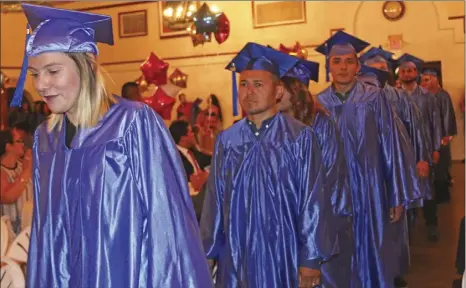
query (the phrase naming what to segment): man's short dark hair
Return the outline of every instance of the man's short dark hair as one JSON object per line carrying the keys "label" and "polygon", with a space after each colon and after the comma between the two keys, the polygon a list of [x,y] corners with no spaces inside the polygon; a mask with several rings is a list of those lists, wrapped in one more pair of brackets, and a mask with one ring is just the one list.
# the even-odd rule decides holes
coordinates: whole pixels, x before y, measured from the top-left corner
{"label": "man's short dark hair", "polygon": [[121,95],[122,97],[128,99],[127,93],[127,89],[131,87],[136,88],[138,89],[139,87],[137,83],[135,82],[127,82],[122,86]]}
{"label": "man's short dark hair", "polygon": [[12,144],[13,142],[13,137],[12,130],[10,129],[6,129],[1,131],[0,132],[0,156],[2,156],[5,154],[6,150],[6,145],[8,144]]}
{"label": "man's short dark hair", "polygon": [[189,124],[187,121],[181,120],[177,120],[172,122],[169,128],[171,134],[176,144],[180,144],[179,143],[182,137],[187,135],[188,133]]}
{"label": "man's short dark hair", "polygon": [[31,131],[29,122],[26,120],[22,120],[17,122],[12,125],[12,128],[15,129],[23,131],[27,133],[30,133]]}

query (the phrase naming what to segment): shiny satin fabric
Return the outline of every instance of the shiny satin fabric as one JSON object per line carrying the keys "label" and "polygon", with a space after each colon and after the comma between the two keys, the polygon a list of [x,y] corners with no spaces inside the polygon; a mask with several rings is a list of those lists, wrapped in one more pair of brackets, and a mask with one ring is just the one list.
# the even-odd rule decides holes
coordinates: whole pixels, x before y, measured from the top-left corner
{"label": "shiny satin fabric", "polygon": [[435,95],[439,108],[440,117],[442,125],[442,136],[455,136],[457,133],[457,126],[455,113],[451,99],[449,94],[446,90],[442,89]]}
{"label": "shiny satin fabric", "polygon": [[[401,120],[409,136],[414,151],[416,162],[425,161],[432,166],[432,159],[431,154],[432,152],[430,134],[424,122],[420,111],[416,104],[408,97],[404,95],[404,91],[395,88],[387,84],[383,89],[385,95],[391,104],[396,114]],[[405,212],[402,218],[403,224],[398,227],[400,236],[397,240],[400,251],[399,265],[396,266],[400,269],[397,275],[402,276],[408,274],[410,263],[409,235],[407,214]],[[417,177],[420,189],[424,199],[433,199],[432,178],[432,167],[429,177]],[[409,208],[417,208],[423,205],[422,200],[412,204]]]}
{"label": "shiny satin fabric", "polygon": [[410,96],[405,90],[404,95],[416,103],[420,111],[428,132],[430,136],[431,141],[430,142],[432,146],[433,151],[437,151],[441,148],[442,128],[439,106],[434,96],[422,87],[417,86]]}
{"label": "shiny satin fabric", "polygon": [[29,287],[212,287],[212,282],[203,250],[196,218],[189,195],[185,173],[176,148],[161,118],[147,106],[140,103],[117,98],[119,103],[113,105],[96,127],[78,130],[69,149],[65,145],[65,126],[47,133],[45,122],[36,130],[34,144],[34,172],[35,203],[28,264],[27,281]]}
{"label": "shiny satin fabric", "polygon": [[279,113],[264,129],[262,135],[256,137],[244,118],[217,136],[210,176],[208,183],[201,221],[201,233],[207,257],[218,261],[216,287],[266,287],[271,288],[298,287],[298,267],[320,268],[319,262],[338,252],[337,239],[331,239],[331,219],[328,213],[332,214],[332,208],[328,206],[329,198],[323,182],[325,177],[317,138],[310,128],[288,116]]}
{"label": "shiny satin fabric", "polygon": [[[403,123],[409,136],[414,152],[416,160],[416,163],[420,161],[425,161],[432,166],[432,148],[431,135],[427,125],[426,125],[419,108],[415,102],[402,90],[386,85],[383,90],[390,103],[392,103],[395,112],[399,117]],[[432,182],[432,171],[431,171],[431,176],[424,178],[418,178],[419,184],[424,196],[424,199],[433,199]]]}
{"label": "shiny satin fabric", "polygon": [[[353,287],[360,287],[359,279],[357,273],[357,267],[351,265],[355,264],[352,260],[354,249],[354,238],[352,224],[352,199],[349,184],[349,178],[346,163],[346,159],[340,134],[335,124],[327,113],[321,109],[317,109],[311,126],[316,133],[320,147],[322,151],[322,161],[326,171],[324,180],[328,193],[330,193],[331,206],[333,209],[334,216],[332,232],[337,234],[331,237],[338,239],[339,253],[322,264],[321,269],[323,287],[328,288]],[[352,286],[348,286],[350,282]]]}
{"label": "shiny satin fabric", "polygon": [[[453,136],[457,135],[457,127],[455,114],[454,110],[449,93],[442,88],[435,96],[439,107],[440,118],[442,125],[442,137]],[[435,168],[435,179],[442,181],[449,181],[449,169],[451,165],[451,155],[450,144],[442,146],[440,150],[440,158]]]}
{"label": "shiny satin fabric", "polygon": [[408,139],[404,139],[400,131],[400,125],[394,118],[394,114],[387,99],[383,94],[382,90],[374,86],[356,82],[346,102],[342,103],[331,86],[317,96],[318,100],[327,110],[337,124],[343,142],[349,175],[353,206],[353,227],[356,246],[353,260],[356,264],[361,282],[361,287],[393,287],[394,278],[398,272],[397,267],[400,256],[399,245],[396,241],[400,237],[400,231],[403,221],[390,224],[389,208],[402,205],[406,207],[422,198],[417,182],[413,180],[416,176],[416,171],[414,155]]}

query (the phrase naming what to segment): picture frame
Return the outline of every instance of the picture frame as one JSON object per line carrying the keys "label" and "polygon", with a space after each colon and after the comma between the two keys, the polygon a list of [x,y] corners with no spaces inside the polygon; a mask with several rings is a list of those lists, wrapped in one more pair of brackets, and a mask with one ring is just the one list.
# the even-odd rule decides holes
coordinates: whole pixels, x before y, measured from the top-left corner
{"label": "picture frame", "polygon": [[251,1],[252,8],[253,28],[256,29],[274,26],[279,26],[297,24],[306,23],[306,1]]}
{"label": "picture frame", "polygon": [[118,19],[119,37],[122,38],[139,37],[148,35],[147,10],[138,10],[136,11],[122,12],[118,13]]}
{"label": "picture frame", "polygon": [[180,37],[190,36],[187,29],[191,26],[193,22],[191,18],[185,18],[178,20],[169,21],[165,15],[167,8],[172,8],[173,12],[177,7],[183,7],[183,11],[188,11],[191,13],[196,12],[200,7],[200,1],[158,1],[158,8],[159,30],[159,34],[161,39],[165,38]]}
{"label": "picture frame", "polygon": [[345,31],[345,29],[343,28],[333,28],[335,29],[330,29],[330,37],[332,36],[339,31]]}

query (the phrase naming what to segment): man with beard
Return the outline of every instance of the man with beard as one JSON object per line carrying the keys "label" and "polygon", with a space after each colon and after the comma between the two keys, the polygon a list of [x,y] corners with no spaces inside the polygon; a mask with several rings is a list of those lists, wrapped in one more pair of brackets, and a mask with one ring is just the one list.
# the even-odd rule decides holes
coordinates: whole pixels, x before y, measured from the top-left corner
{"label": "man with beard", "polygon": [[455,114],[450,94],[440,86],[438,79],[438,75],[436,71],[432,69],[429,69],[423,72],[421,80],[421,85],[436,97],[436,99],[439,106],[442,134],[442,138],[440,151],[440,158],[435,168],[435,177],[434,184],[436,192],[436,198],[437,204],[448,202],[450,198],[449,188],[451,180],[450,172],[449,172],[451,165],[451,160],[450,141],[457,133],[457,127]]}
{"label": "man with beard", "polygon": [[[347,160],[353,204],[353,227],[356,246],[353,258],[356,264],[362,287],[393,287],[393,282],[398,273],[399,253],[392,253],[399,248],[393,244],[399,236],[400,227],[405,223],[400,222],[405,207],[421,198],[415,179],[416,171],[412,148],[400,135],[400,128],[394,120],[392,110],[388,101],[379,88],[357,81],[356,75],[360,68],[357,54],[369,44],[340,30],[315,50],[326,56],[327,69],[333,77],[332,85],[318,95],[318,100],[329,112],[339,128]],[[356,287],[353,283],[349,287]]]}
{"label": "man with beard", "polygon": [[218,262],[216,287],[316,287],[320,281],[320,263],[337,252],[336,239],[332,239],[329,222],[328,196],[323,182],[325,175],[317,137],[311,128],[293,118],[278,112],[277,103],[284,93],[279,79],[297,63],[297,59],[270,48],[254,43],[248,43],[228,65],[227,69],[241,74],[238,95],[242,109],[246,111],[247,116],[218,135],[216,142],[201,220],[201,232],[207,257]]}
{"label": "man with beard", "polygon": [[355,287],[359,286],[358,276],[352,260],[354,249],[354,240],[351,217],[352,212],[351,193],[349,189],[349,181],[343,147],[338,129],[328,113],[321,107],[316,106],[308,89],[311,80],[318,82],[319,63],[300,59],[298,64],[294,67],[281,79],[284,84],[284,94],[277,106],[280,111],[289,115],[312,127],[316,134],[322,153],[322,159],[325,170],[325,184],[328,189],[328,198],[333,209],[333,231],[338,236],[340,252],[321,265],[322,283],[323,287],[330,288],[346,287],[350,283],[358,283]]}
{"label": "man with beard", "polygon": [[[434,96],[426,90],[421,87],[417,84],[418,70],[418,65],[421,65],[422,60],[410,54],[404,54],[397,60],[399,71],[399,78],[402,83],[403,96],[407,97],[413,101],[417,105],[420,110],[426,132],[429,137],[429,145],[431,152],[433,165],[437,164],[440,156],[439,152],[441,144],[442,132],[438,105]],[[428,240],[434,242],[438,240],[438,235],[437,226],[438,222],[436,201],[433,199],[426,199],[424,202],[423,211],[425,222],[428,228],[428,232],[427,236]]]}

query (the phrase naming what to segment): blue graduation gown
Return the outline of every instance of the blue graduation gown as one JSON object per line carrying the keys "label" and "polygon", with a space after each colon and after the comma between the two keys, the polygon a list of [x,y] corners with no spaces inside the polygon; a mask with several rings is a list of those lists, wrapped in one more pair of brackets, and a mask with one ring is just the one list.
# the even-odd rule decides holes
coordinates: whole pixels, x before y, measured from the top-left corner
{"label": "blue graduation gown", "polygon": [[439,107],[435,98],[433,95],[423,88],[418,85],[410,95],[406,90],[403,94],[416,103],[421,113],[426,129],[426,133],[428,133],[430,140],[431,149],[432,149],[431,153],[439,150],[441,145],[442,131],[442,127],[440,117],[440,112]]}
{"label": "blue graduation gown", "polygon": [[[430,142],[430,138],[419,109],[415,103],[409,98],[404,95],[404,91],[395,88],[387,84],[383,89],[385,95],[389,101],[393,106],[395,112],[402,122],[410,138],[416,160],[416,162],[425,161],[431,165],[431,153],[432,150]],[[408,273],[410,262],[409,235],[407,221],[408,221],[406,212],[402,220],[407,224],[400,229],[400,236],[398,241],[401,252],[399,264],[399,271],[398,275],[402,276]],[[425,199],[432,199],[432,181],[431,177],[417,178],[424,200]],[[414,203],[411,208],[416,208],[422,205],[421,203]]]}
{"label": "blue graduation gown", "polygon": [[317,96],[318,100],[329,112],[338,125],[345,151],[349,173],[353,204],[353,227],[356,246],[354,256],[362,287],[393,287],[393,281],[398,272],[400,252],[393,252],[400,247],[393,243],[399,238],[405,222],[399,221],[393,224],[389,223],[389,208],[401,205],[407,206],[422,197],[416,182],[416,170],[412,147],[400,135],[400,126],[394,121],[392,109],[381,89],[357,81],[346,102],[342,103],[331,86]]}
{"label": "blue graduation gown", "polygon": [[298,287],[298,267],[319,268],[319,263],[334,254],[336,240],[330,237],[327,213],[331,213],[331,207],[326,207],[329,198],[323,183],[325,175],[321,161],[321,155],[316,136],[310,128],[297,120],[279,113],[267,125],[263,125],[260,136],[256,136],[244,118],[217,136],[201,221],[201,232],[207,257],[218,261],[216,287],[266,287],[271,288]]}
{"label": "blue graduation gown", "polygon": [[352,287],[360,287],[359,279],[352,258],[354,251],[354,238],[352,224],[352,203],[351,192],[349,186],[349,179],[343,147],[339,131],[327,112],[320,109],[317,109],[311,126],[316,133],[320,147],[322,151],[322,161],[326,171],[325,176],[325,184],[330,194],[331,205],[334,213],[333,228],[333,232],[337,234],[339,253],[322,264],[321,270],[323,287],[330,288],[348,287],[349,283],[352,283]]}
{"label": "blue graduation gown", "polygon": [[189,195],[186,177],[175,145],[161,118],[149,107],[140,103],[117,98],[119,103],[113,105],[96,127],[78,130],[69,148],[65,146],[65,125],[48,133],[44,122],[36,131],[34,138],[34,183],[35,203],[28,264],[27,287],[193,287],[212,287],[211,277],[202,247],[199,230]]}
{"label": "blue graduation gown", "polygon": [[[435,95],[439,109],[441,125],[442,133],[442,137],[453,136],[457,135],[457,129],[456,118],[452,102],[449,94],[446,90],[442,89]],[[448,171],[451,165],[451,155],[450,144],[441,147],[440,152],[440,160],[436,166],[435,173],[435,179],[442,181],[449,181],[448,177],[449,175]]]}

